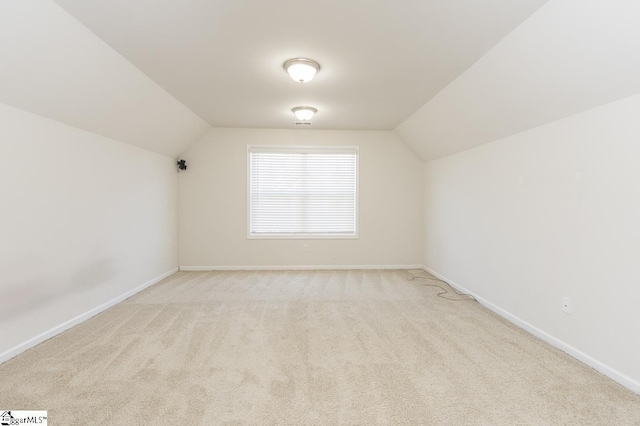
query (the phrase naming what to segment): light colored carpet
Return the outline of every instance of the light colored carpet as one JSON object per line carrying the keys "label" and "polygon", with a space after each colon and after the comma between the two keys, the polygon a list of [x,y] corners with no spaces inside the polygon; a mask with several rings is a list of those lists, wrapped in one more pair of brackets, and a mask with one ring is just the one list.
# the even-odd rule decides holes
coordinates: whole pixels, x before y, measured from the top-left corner
{"label": "light colored carpet", "polygon": [[123,303],[0,366],[0,409],[48,409],[52,425],[143,425],[296,424],[517,425],[640,425],[640,397],[577,361],[494,315],[473,301],[453,302],[434,296],[440,290],[424,286],[425,280],[408,281],[409,276],[427,274],[417,271],[292,271],[284,272],[180,272]]}

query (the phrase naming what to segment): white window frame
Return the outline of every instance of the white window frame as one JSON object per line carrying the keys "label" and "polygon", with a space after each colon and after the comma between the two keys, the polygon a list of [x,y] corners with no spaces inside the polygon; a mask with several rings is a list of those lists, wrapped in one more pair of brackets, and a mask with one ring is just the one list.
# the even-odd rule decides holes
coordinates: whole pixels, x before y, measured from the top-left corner
{"label": "white window frame", "polygon": [[[247,239],[272,240],[284,240],[317,239],[337,240],[352,239],[359,239],[359,200],[360,190],[359,186],[360,182],[359,175],[359,146],[331,145],[290,145],[286,144],[278,145],[252,144],[247,144],[246,156],[247,200]],[[250,152],[251,148],[285,149],[306,150],[331,150],[331,148],[356,150],[356,171],[355,220],[355,235],[341,235],[321,233],[307,234],[263,234],[261,235],[251,234],[251,181]]]}

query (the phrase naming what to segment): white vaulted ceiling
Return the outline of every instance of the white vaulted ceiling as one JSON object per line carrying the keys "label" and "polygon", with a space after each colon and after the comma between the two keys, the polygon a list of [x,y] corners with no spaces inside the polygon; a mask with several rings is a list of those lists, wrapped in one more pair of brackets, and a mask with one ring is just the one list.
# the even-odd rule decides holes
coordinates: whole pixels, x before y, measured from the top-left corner
{"label": "white vaulted ceiling", "polygon": [[0,0],[0,102],[32,112],[70,125],[169,156],[176,156],[201,137],[210,126],[54,3],[48,0]]}
{"label": "white vaulted ceiling", "polygon": [[[211,127],[293,128],[292,107],[309,104],[319,110],[312,123],[315,129],[393,130],[425,161],[448,155],[640,92],[640,3],[635,0],[366,0],[331,0],[301,3],[290,0],[55,0],[7,0],[0,2],[0,101],[65,123],[170,156],[177,156]],[[302,85],[291,81],[281,67],[286,60],[300,55],[317,60],[323,68],[312,82]]]}
{"label": "white vaulted ceiling", "polygon": [[507,36],[489,52],[396,129],[396,133],[425,161],[449,155],[611,102],[640,93],[640,3],[636,0],[552,0]]}
{"label": "white vaulted ceiling", "polygon": [[[319,109],[312,128],[323,129],[367,129],[392,130],[424,104],[543,4],[544,0],[329,0],[313,2],[286,0],[161,0],[55,0],[66,10],[185,105],[214,127],[292,128],[294,119],[291,108],[300,105],[310,105]],[[300,56],[309,57],[320,62],[322,69],[313,82],[301,86],[290,80],[281,66],[287,59]]]}

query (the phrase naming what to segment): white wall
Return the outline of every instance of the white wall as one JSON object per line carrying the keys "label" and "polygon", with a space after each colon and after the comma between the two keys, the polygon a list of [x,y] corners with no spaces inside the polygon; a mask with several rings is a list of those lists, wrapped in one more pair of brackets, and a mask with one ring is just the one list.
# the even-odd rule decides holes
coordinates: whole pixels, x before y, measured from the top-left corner
{"label": "white wall", "polygon": [[[570,346],[593,360],[592,365],[606,366],[607,373],[640,392],[640,308],[640,158],[640,94],[632,97],[555,122],[443,159],[427,163],[425,173],[426,265],[437,273],[477,294],[491,303]],[[567,315],[560,311],[563,296],[573,299],[573,314]]]}
{"label": "white wall", "polygon": [[[213,129],[183,156],[187,161],[188,171],[179,174],[180,228],[179,248],[181,266],[289,266],[312,265],[414,265],[422,263],[423,228],[422,207],[422,163],[390,132],[286,130],[237,129]],[[247,240],[247,144],[319,144],[360,145],[360,191],[359,240]],[[303,253],[303,244],[309,244],[309,252]]]}
{"label": "white wall", "polygon": [[2,298],[2,314],[0,318],[0,360],[5,359],[13,348],[177,267],[177,177],[174,160],[10,107],[0,103],[0,200],[0,294]]}

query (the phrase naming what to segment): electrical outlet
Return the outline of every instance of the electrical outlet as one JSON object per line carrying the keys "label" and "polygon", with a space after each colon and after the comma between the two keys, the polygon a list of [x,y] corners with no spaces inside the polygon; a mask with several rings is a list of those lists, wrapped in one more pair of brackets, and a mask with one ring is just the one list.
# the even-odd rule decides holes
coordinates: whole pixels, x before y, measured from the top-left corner
{"label": "electrical outlet", "polygon": [[565,313],[570,314],[572,311],[572,301],[570,298],[564,297],[562,300],[562,311]]}
{"label": "electrical outlet", "polygon": [[308,244],[304,244],[303,247],[303,252],[309,252],[309,246]]}

